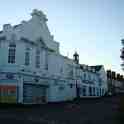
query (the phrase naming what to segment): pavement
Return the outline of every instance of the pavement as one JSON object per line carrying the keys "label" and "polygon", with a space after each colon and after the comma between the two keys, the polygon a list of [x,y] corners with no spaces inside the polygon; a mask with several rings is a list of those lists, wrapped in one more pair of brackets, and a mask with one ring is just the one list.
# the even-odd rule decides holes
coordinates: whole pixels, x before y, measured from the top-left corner
{"label": "pavement", "polygon": [[84,99],[76,100],[72,102],[52,103],[45,104],[41,105],[25,105],[27,106],[19,105],[15,105],[17,106],[11,105],[0,105],[0,124],[11,124],[9,123],[16,124],[124,124],[124,95],[122,94],[120,95],[106,97],[98,98],[93,99],[93,98],[88,99]]}

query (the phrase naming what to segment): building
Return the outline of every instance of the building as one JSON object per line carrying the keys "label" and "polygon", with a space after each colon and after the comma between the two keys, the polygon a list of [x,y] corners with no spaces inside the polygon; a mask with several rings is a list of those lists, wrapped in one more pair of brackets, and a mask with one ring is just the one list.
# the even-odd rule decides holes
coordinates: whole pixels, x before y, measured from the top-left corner
{"label": "building", "polygon": [[106,77],[106,73],[102,65],[92,66],[83,65],[79,65],[77,71],[77,80],[79,84],[78,83],[79,92],[79,96],[82,97],[97,97],[104,96],[108,89],[107,86]]}
{"label": "building", "polygon": [[[2,31],[0,33],[0,102],[5,103],[15,103],[34,104],[38,104],[46,102],[57,102],[61,101],[72,100],[78,96],[100,96],[104,95],[107,90],[106,83],[106,78],[104,74],[104,69],[102,65],[97,71],[97,66],[83,66],[79,64],[79,57],[78,53],[74,54],[74,60],[60,54],[59,49],[59,43],[55,41],[53,35],[51,35],[49,30],[47,26],[47,19],[45,14],[41,11],[35,9],[31,14],[32,18],[27,21],[23,21],[18,25],[13,26],[9,24],[5,24]],[[87,92],[85,94],[84,88]]]}
{"label": "building", "polygon": [[124,91],[124,84],[123,81],[124,83],[124,79],[123,75],[120,75],[120,74],[110,70],[107,70],[107,76],[108,88],[108,92],[110,95],[119,93],[123,93]]}

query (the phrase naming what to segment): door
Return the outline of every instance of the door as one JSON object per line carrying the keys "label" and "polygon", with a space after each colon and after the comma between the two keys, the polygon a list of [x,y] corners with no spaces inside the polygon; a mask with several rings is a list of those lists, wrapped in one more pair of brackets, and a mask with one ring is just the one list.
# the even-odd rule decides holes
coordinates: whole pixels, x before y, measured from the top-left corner
{"label": "door", "polygon": [[35,104],[39,104],[47,102],[46,101],[47,88],[45,86],[39,85],[25,84],[24,83],[23,94],[23,99],[24,103]]}

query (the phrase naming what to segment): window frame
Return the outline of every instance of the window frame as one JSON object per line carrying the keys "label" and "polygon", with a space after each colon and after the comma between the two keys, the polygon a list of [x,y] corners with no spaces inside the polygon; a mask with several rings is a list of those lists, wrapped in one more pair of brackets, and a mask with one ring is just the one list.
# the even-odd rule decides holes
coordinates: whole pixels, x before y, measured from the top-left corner
{"label": "window frame", "polygon": [[30,48],[28,46],[25,51],[25,61],[24,65],[29,66],[30,64]]}
{"label": "window frame", "polygon": [[17,63],[16,62],[16,44],[13,42],[12,41],[9,45],[8,52],[8,63],[13,64]]}
{"label": "window frame", "polygon": [[35,66],[36,68],[40,68],[41,60],[41,53],[39,49],[36,49],[35,58]]}

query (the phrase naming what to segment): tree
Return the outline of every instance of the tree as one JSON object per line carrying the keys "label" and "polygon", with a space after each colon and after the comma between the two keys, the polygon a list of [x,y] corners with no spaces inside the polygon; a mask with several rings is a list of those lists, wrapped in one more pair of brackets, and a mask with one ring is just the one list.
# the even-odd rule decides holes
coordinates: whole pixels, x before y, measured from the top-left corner
{"label": "tree", "polygon": [[121,74],[117,73],[117,80],[120,81],[120,75]]}
{"label": "tree", "polygon": [[110,79],[111,79],[111,70],[107,70],[107,78]]}
{"label": "tree", "polygon": [[122,59],[122,63],[121,66],[123,71],[124,69],[124,39],[121,40],[122,46],[120,58]]}
{"label": "tree", "polygon": [[116,78],[116,74],[113,70],[112,72],[112,79],[115,80]]}

